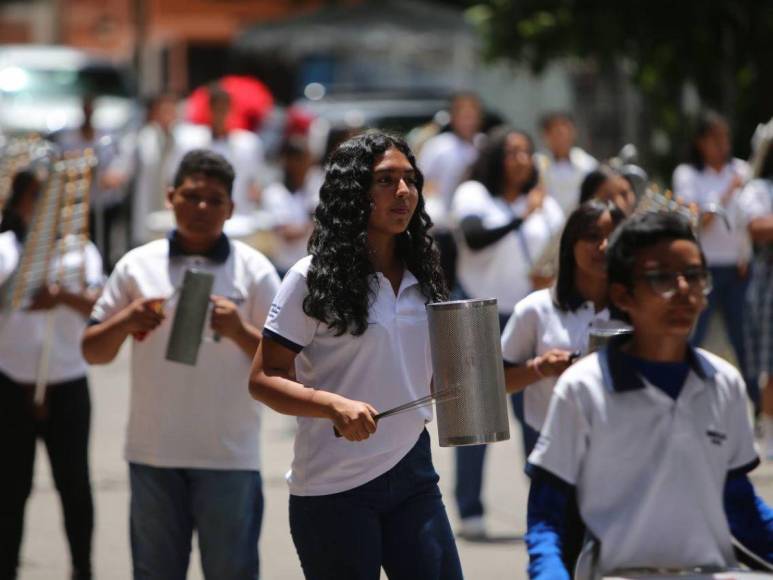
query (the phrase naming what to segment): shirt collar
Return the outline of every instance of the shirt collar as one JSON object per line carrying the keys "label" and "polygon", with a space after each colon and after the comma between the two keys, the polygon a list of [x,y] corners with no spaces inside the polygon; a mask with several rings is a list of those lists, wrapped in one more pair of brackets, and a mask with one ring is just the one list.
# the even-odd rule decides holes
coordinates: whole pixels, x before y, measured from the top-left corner
{"label": "shirt collar", "polygon": [[[620,351],[620,347],[629,340],[631,336],[622,336],[611,339],[608,345],[600,353],[600,362],[604,380],[608,388],[615,392],[624,392],[642,389],[646,386],[639,374],[631,371],[630,365]],[[716,369],[709,360],[693,347],[688,344],[687,357],[687,362],[691,370],[702,380],[712,380],[716,374]]]}
{"label": "shirt collar", "polygon": [[[222,264],[226,262],[229,256],[231,251],[229,238],[223,232],[216,242],[212,245],[208,251],[195,255],[200,255],[214,262]],[[169,257],[172,258],[189,255],[192,255],[182,249],[179,240],[179,235],[176,229],[170,232],[167,237],[169,244]]]}

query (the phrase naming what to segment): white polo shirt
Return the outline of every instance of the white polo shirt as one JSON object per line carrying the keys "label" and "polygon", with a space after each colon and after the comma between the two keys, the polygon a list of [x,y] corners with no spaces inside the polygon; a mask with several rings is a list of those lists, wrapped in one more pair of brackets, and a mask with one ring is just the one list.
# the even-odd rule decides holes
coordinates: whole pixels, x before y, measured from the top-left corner
{"label": "white polo shirt", "polygon": [[[414,276],[406,270],[397,295],[388,280],[380,273],[373,277],[374,300],[370,307],[368,327],[364,334],[355,337],[349,333],[338,336],[325,324],[304,314],[302,303],[308,293],[306,276],[312,259],[309,255],[296,264],[285,276],[265,325],[265,335],[298,353],[295,362],[296,379],[302,384],[336,393],[348,398],[367,402],[382,411],[427,395],[432,374],[425,299]],[[332,421],[320,418],[299,417],[292,466],[287,476],[291,495],[318,496],[346,491],[371,481],[396,465],[415,444],[425,425],[432,417],[431,408],[426,407],[396,415],[378,423],[377,432],[365,441],[355,442],[335,437]]]}
{"label": "white polo shirt", "polygon": [[535,156],[546,191],[551,197],[557,201],[565,215],[569,215],[579,204],[580,190],[584,178],[599,165],[597,160],[579,147],[574,147],[570,150],[569,159],[556,160],[550,152],[536,154]]}
{"label": "white polo shirt", "polygon": [[[502,354],[506,365],[522,365],[532,358],[543,354],[552,349],[560,349],[571,352],[578,351],[583,354],[587,353],[589,329],[594,322],[609,320],[609,312],[606,308],[597,312],[591,301],[578,301],[575,310],[563,311],[554,302],[552,289],[543,289],[530,294],[515,306],[513,314],[509,319],[502,335]],[[542,429],[547,413],[554,386],[559,377],[546,377],[528,386],[524,392],[524,414],[526,423],[538,431]]]}
{"label": "white polo shirt", "polygon": [[557,383],[546,423],[528,463],[544,469],[575,487],[581,516],[590,532],[601,542],[600,571],[641,567],[685,568],[703,565],[724,566],[735,564],[729,528],[723,505],[723,489],[729,471],[750,471],[758,462],[748,415],[744,382],[736,369],[720,358],[701,349],[690,350],[690,372],[676,401],[632,371],[612,343],[608,348],[584,358],[564,372]]}
{"label": "white polo shirt", "polygon": [[751,181],[745,186],[738,198],[738,203],[745,217],[748,222],[768,215],[773,213],[773,181],[769,179],[762,179],[758,178]]}
{"label": "white polo shirt", "polygon": [[[0,371],[19,383],[36,383],[43,345],[46,337],[47,322],[49,311],[0,310]],[[79,340],[88,323],[86,317],[71,308],[61,305],[50,311],[54,318],[53,327],[52,346],[48,361],[48,385],[74,380],[86,376],[88,367],[81,353]],[[97,249],[91,242],[87,242],[83,250],[72,249],[61,256],[55,256],[50,266],[51,282],[64,265],[66,278],[62,285],[67,289],[80,292],[84,289],[67,282],[67,271],[78,277],[83,266],[88,288],[100,288],[104,281],[101,258]],[[11,231],[0,234],[0,286],[9,278],[17,267],[23,247]]]}
{"label": "white polo shirt", "polygon": [[466,178],[470,168],[478,157],[478,150],[473,143],[462,139],[454,133],[449,131],[437,135],[429,139],[422,148],[417,161],[418,165],[426,180],[434,183],[437,189],[437,194],[441,199],[446,210],[450,207],[457,187]]}
{"label": "white polo shirt", "polygon": [[[749,257],[750,246],[744,214],[739,207],[736,194],[725,207],[731,227],[728,231],[723,219],[718,218],[700,231],[700,242],[709,266],[733,266]],[[689,164],[678,165],[673,174],[673,192],[687,202],[694,202],[702,209],[711,204],[720,204],[720,199],[736,173],[746,181],[750,176],[750,169],[747,163],[739,159],[733,159],[718,172],[707,166],[700,170]]]}
{"label": "white polo shirt", "polygon": [[[521,224],[520,228],[508,234],[496,242],[480,250],[473,251],[462,241],[459,245],[457,274],[464,291],[472,298],[497,298],[499,313],[510,314],[517,302],[523,298],[532,290],[529,274],[533,263],[537,261],[554,234],[561,230],[564,220],[564,215],[556,200],[546,196],[541,209],[534,212]],[[460,222],[469,216],[478,216],[488,229],[506,225],[515,217],[523,216],[527,208],[526,195],[519,196],[512,204],[500,197],[493,196],[479,181],[467,181],[461,185],[454,196],[452,211],[455,221]]]}
{"label": "white polo shirt", "polygon": [[[141,342],[131,338],[131,398],[125,455],[128,461],[159,467],[259,470],[260,466],[260,405],[250,397],[247,386],[252,358],[226,337],[214,342],[210,328],[205,327],[196,367],[165,360],[165,354],[177,303],[173,298],[165,307],[166,320]],[[261,329],[279,282],[275,269],[263,255],[241,242],[229,240],[224,235],[211,259],[200,256],[170,255],[170,241],[165,239],[154,241],[133,250],[119,261],[92,313],[92,320],[103,321],[114,315],[138,298],[170,297],[181,284],[186,269],[195,268],[214,274],[213,294],[224,296],[236,303],[243,320]]]}

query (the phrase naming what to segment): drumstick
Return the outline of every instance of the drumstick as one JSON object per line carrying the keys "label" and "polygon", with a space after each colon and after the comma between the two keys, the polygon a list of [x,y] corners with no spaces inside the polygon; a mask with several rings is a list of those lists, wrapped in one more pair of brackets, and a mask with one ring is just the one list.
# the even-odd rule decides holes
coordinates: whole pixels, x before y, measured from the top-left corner
{"label": "drumstick", "polygon": [[[461,394],[461,388],[457,387],[447,388],[437,392],[394,407],[378,414],[373,417],[376,422],[381,419],[385,418],[411,410],[423,407],[428,405],[435,401],[442,401],[454,399]],[[333,427],[336,438],[342,436],[335,426]]]}

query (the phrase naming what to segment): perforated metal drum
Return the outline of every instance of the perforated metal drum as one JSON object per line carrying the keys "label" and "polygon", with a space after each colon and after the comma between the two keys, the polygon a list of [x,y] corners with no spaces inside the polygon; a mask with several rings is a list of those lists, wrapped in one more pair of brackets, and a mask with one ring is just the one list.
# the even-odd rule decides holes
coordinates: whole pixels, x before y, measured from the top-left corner
{"label": "perforated metal drum", "polygon": [[435,391],[439,392],[448,389],[461,389],[458,397],[439,401],[436,406],[439,446],[457,446],[495,442],[509,439],[509,427],[497,305],[496,299],[454,301],[427,305]]}

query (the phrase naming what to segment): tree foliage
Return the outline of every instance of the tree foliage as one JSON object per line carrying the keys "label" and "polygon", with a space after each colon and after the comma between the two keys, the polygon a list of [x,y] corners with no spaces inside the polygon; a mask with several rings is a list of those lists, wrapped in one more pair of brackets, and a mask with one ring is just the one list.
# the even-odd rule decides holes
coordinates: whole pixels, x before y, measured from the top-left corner
{"label": "tree foliage", "polygon": [[470,16],[481,29],[489,56],[524,63],[537,72],[554,60],[569,57],[591,59],[601,65],[622,64],[641,93],[654,128],[660,128],[677,141],[683,136],[686,123],[683,97],[686,84],[696,88],[702,106],[715,108],[729,117],[734,124],[740,153],[748,152],[749,138],[756,124],[773,116],[773,5],[767,0],[635,0],[624,2],[609,0],[487,0],[483,2],[468,2]]}

